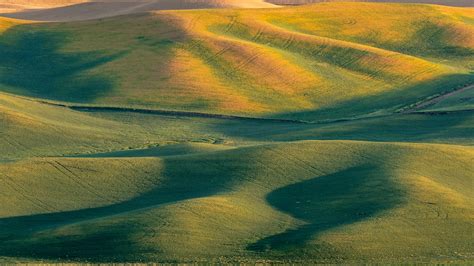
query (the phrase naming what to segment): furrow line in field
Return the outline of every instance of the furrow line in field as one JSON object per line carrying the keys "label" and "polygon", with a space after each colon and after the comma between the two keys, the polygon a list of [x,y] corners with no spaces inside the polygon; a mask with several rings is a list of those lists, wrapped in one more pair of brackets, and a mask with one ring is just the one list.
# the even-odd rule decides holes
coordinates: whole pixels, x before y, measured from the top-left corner
{"label": "furrow line in field", "polygon": [[90,184],[86,185],[79,181],[78,179],[82,179],[81,178],[74,174],[68,169],[64,169],[64,166],[63,166],[56,161],[47,163],[50,165],[59,172],[70,179],[72,181],[85,190],[90,193],[101,199],[105,200],[106,201],[110,201],[101,195],[93,190],[90,186],[92,186]]}

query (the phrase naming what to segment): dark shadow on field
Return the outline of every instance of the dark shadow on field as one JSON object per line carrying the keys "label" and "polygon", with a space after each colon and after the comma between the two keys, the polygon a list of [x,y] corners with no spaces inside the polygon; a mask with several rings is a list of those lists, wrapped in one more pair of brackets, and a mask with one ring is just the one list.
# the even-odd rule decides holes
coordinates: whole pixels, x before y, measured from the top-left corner
{"label": "dark shadow on field", "polygon": [[217,132],[223,134],[223,138],[234,139],[232,138],[260,141],[288,141],[311,140],[359,140],[363,141],[402,142],[462,143],[473,144],[472,140],[474,117],[473,112],[461,112],[459,113],[437,114],[410,114],[402,115],[398,114],[393,116],[351,121],[346,121],[323,124],[274,123],[268,122],[262,123],[250,121],[246,122],[238,121],[227,121],[216,124],[211,124],[212,128]]}
{"label": "dark shadow on field", "polygon": [[[121,261],[136,261],[134,255],[143,253],[143,247],[134,240],[128,238],[136,233],[141,234],[147,231],[147,225],[140,223],[139,219],[130,219],[119,216],[126,213],[132,217],[145,209],[170,204],[189,199],[209,196],[230,188],[240,166],[229,161],[225,161],[227,172],[222,172],[222,159],[215,157],[197,156],[192,159],[183,160],[172,158],[165,160],[165,168],[162,174],[165,178],[154,185],[150,191],[129,200],[119,203],[103,207],[36,215],[6,218],[0,219],[0,256],[39,259],[60,259],[65,260],[102,262]],[[80,226],[84,233],[76,234],[67,233],[67,229],[59,229],[65,234],[57,235],[56,229],[68,225]],[[112,216],[105,225],[92,227],[93,231],[88,231],[87,222],[100,222]],[[151,179],[159,173],[148,173]],[[154,247],[153,252],[157,252],[158,247]],[[86,225],[81,226],[81,222],[86,222]],[[205,168],[203,171],[195,170]]]}
{"label": "dark shadow on field", "polygon": [[358,116],[381,110],[385,110],[390,113],[398,109],[418,102],[438,93],[456,89],[474,83],[474,71],[470,74],[452,75],[415,85],[415,86],[381,94],[356,99],[336,104],[329,108],[291,113],[278,113],[269,117],[274,118],[294,119],[319,122],[306,124],[298,123],[266,123],[225,121],[214,126],[213,130],[231,138],[240,138],[265,141],[324,140],[353,140],[386,141],[417,142],[423,141],[441,143],[455,143],[459,141],[465,141],[471,137],[473,128],[467,125],[474,119],[473,112],[464,112],[432,114],[404,114],[394,113],[388,116],[359,119],[353,119]]}
{"label": "dark shadow on field", "polygon": [[[402,43],[380,43],[375,39],[371,42],[367,40],[367,36],[352,36],[356,42],[392,51],[396,51],[408,55],[422,57],[444,59],[449,58],[451,59],[463,57],[469,57],[474,55],[474,49],[472,48],[455,45],[453,45],[451,38],[457,34],[455,28],[448,24],[441,24],[430,19],[415,21],[412,25],[415,29],[411,35],[406,37],[405,41]],[[387,0],[388,3],[391,0]]]}
{"label": "dark shadow on field", "polygon": [[113,80],[103,75],[86,73],[94,68],[123,56],[126,52],[105,55],[98,51],[84,52],[64,52],[60,50],[68,41],[69,33],[43,30],[34,25],[20,25],[9,29],[0,36],[0,87],[8,92],[30,96],[66,101],[79,102],[88,102],[110,91],[114,86]]}
{"label": "dark shadow on field", "polygon": [[441,26],[438,24],[428,20],[419,22],[417,26],[418,30],[416,30],[411,38],[409,38],[410,42],[405,44],[403,48],[398,50],[403,53],[418,55],[430,57],[447,58],[465,57],[474,56],[474,48],[455,46],[450,43],[454,29],[452,29],[448,26]]}
{"label": "dark shadow on field", "polygon": [[276,114],[269,117],[273,118],[279,118],[296,119],[310,121],[335,120],[345,118],[355,117],[368,114],[382,110],[395,111],[399,108],[418,102],[436,94],[461,88],[474,83],[474,71],[469,74],[459,74],[447,75],[439,78],[416,84],[412,86],[394,89],[390,91],[386,91],[375,95],[361,97],[335,104],[329,107],[315,110]]}
{"label": "dark shadow on field", "polygon": [[351,168],[332,174],[301,182],[278,189],[267,195],[267,202],[277,209],[307,223],[297,228],[264,238],[248,246],[247,249],[258,252],[274,251],[279,252],[286,252],[291,251],[291,254],[319,252],[323,257],[329,255],[330,251],[324,245],[317,248],[310,248],[305,252],[305,245],[311,240],[316,239],[318,235],[328,230],[362,221],[393,208],[402,203],[404,191],[392,182],[385,171],[379,167],[370,165],[364,165]]}
{"label": "dark shadow on field", "polygon": [[333,139],[352,140],[382,141],[387,142],[427,142],[453,144],[460,143],[473,144],[471,137],[474,131],[472,124],[474,121],[474,117],[473,113],[462,113],[440,114],[436,115],[428,114],[420,114],[398,115],[381,118],[327,125],[319,129],[305,132],[303,131],[298,133],[300,138],[309,138],[312,136],[318,139],[325,140]]}

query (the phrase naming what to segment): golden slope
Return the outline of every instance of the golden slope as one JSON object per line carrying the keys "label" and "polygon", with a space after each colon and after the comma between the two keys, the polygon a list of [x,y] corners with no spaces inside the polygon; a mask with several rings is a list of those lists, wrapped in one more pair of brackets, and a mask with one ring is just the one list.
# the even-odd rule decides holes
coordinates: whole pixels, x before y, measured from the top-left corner
{"label": "golden slope", "polygon": [[[48,52],[57,57],[76,55],[78,63],[88,66],[87,57],[105,58],[97,65],[69,75],[68,79],[82,77],[91,91],[88,98],[80,98],[74,83],[63,84],[65,77],[57,77],[58,81],[50,86],[62,93],[46,95],[34,92],[29,84],[44,84],[35,80],[20,81],[7,79],[13,86],[19,82],[21,86],[5,88],[11,92],[58,100],[166,109],[262,116],[295,117],[312,120],[390,112],[435,94],[451,90],[472,81],[471,69],[473,62],[472,39],[474,30],[470,22],[473,10],[467,9],[420,5],[406,5],[351,3],[330,3],[303,7],[265,10],[217,10],[167,11],[76,23],[41,24],[16,28],[3,35],[4,39],[13,40],[31,37],[22,33],[33,29],[46,44],[54,39],[55,49]],[[13,59],[30,65],[19,50]],[[30,76],[22,73],[6,73],[10,77]],[[57,65],[57,72],[69,65]]]}

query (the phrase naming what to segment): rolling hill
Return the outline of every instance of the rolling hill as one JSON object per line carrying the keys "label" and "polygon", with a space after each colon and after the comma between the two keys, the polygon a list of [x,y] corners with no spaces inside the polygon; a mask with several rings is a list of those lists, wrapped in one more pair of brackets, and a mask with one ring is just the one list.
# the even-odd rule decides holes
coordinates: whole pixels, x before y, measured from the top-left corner
{"label": "rolling hill", "polygon": [[399,3],[410,4],[414,3],[427,4],[432,4],[452,6],[467,7],[474,7],[474,3],[469,0],[268,0],[268,2],[280,5],[301,5],[317,3],[338,2],[364,2],[387,3]]}
{"label": "rolling hill", "polygon": [[0,0],[0,13],[16,13],[34,10],[51,8],[60,7],[68,5],[79,4],[85,2],[84,0]]}
{"label": "rolling hill", "polygon": [[[252,10],[224,9],[216,10],[170,11],[125,16],[96,21],[38,24],[19,24],[4,31],[1,41],[4,72],[0,81],[0,89],[12,93],[47,99],[79,103],[256,116],[318,120],[391,112],[436,94],[448,92],[472,83],[474,28],[470,22],[474,16],[471,9],[416,5],[329,3],[290,9]],[[341,14],[342,5],[347,7]]]}
{"label": "rolling hill", "polygon": [[[243,1],[239,0],[140,0],[136,1],[112,0],[84,0],[62,1],[42,1],[30,3],[29,1],[12,4],[7,0],[5,7],[18,10],[9,11],[5,16],[16,18],[40,21],[72,21],[93,19],[158,10],[202,9],[206,8],[272,8],[277,6],[261,0],[247,0]],[[2,4],[2,0],[0,0],[0,5]]]}
{"label": "rolling hill", "polygon": [[[151,1],[88,3],[84,1],[18,1],[0,0],[0,4],[30,5],[33,10],[15,14],[62,14],[65,21],[48,23],[0,16],[0,263],[188,263],[203,264],[254,263],[323,264],[397,263],[469,264],[474,261],[472,235],[474,212],[473,190],[474,156],[474,9],[420,4],[352,3],[323,3],[314,5],[260,9],[262,1],[247,1],[257,6],[242,6],[242,1]],[[167,10],[162,3],[179,5],[182,10]]]}
{"label": "rolling hill", "polygon": [[153,158],[149,157],[80,159],[46,158],[6,164],[2,166],[2,209],[0,222],[1,256],[15,256],[25,259],[57,259],[94,262],[113,261],[219,261],[286,260],[323,262],[420,260],[427,261],[441,261],[445,258],[461,260],[471,257],[470,235],[464,230],[472,226],[473,197],[471,188],[473,149],[459,146],[331,141],[321,142],[315,141],[257,146],[227,151],[210,152],[205,155],[191,155]]}

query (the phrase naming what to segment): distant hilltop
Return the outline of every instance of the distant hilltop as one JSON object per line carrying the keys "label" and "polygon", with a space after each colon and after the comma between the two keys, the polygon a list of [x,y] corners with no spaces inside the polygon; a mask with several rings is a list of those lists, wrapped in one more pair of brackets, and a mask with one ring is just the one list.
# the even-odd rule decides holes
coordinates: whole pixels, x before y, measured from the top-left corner
{"label": "distant hilltop", "polygon": [[335,2],[369,2],[392,3],[413,3],[432,4],[445,5],[449,6],[470,7],[474,7],[474,1],[470,0],[267,0],[267,2],[279,5],[298,5],[314,3]]}
{"label": "distant hilltop", "polygon": [[90,19],[120,15],[157,10],[201,9],[204,8],[273,8],[279,6],[260,0],[247,0],[243,1],[237,0],[137,0],[139,1],[125,0],[35,0],[31,1],[27,0],[0,0],[0,14],[5,14],[9,13],[15,15],[7,15],[15,18],[36,20],[43,21],[65,21]]}

